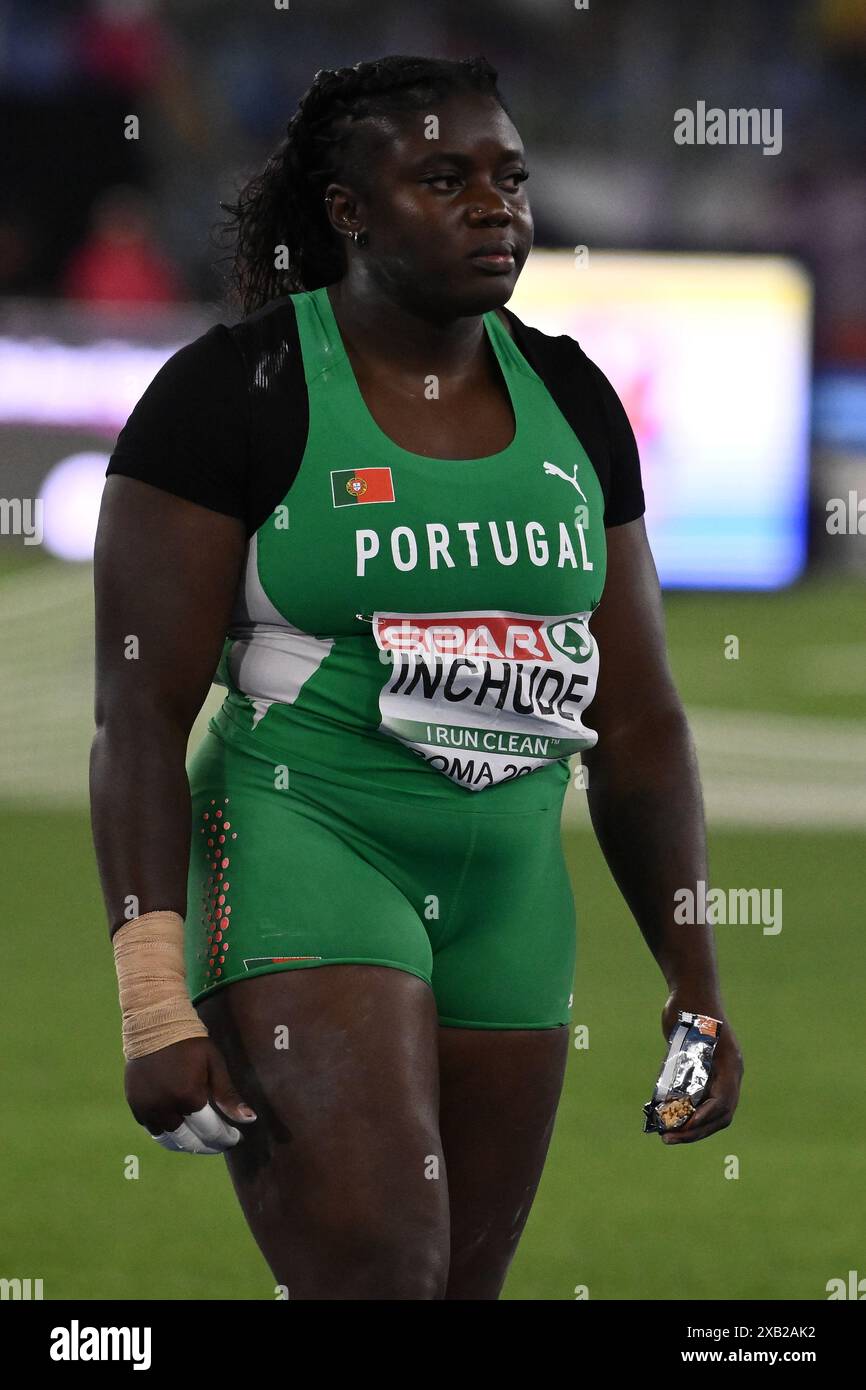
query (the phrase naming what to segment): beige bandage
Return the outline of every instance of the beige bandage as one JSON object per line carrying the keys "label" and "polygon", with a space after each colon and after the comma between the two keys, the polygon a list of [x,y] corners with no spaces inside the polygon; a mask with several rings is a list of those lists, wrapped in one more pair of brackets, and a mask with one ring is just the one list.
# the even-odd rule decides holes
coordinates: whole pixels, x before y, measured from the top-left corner
{"label": "beige bandage", "polygon": [[144,1056],[186,1039],[209,1036],[191,1001],[185,977],[183,918],[175,911],[159,910],[143,914],[118,929],[112,938],[119,989],[124,1057],[128,1060]]}

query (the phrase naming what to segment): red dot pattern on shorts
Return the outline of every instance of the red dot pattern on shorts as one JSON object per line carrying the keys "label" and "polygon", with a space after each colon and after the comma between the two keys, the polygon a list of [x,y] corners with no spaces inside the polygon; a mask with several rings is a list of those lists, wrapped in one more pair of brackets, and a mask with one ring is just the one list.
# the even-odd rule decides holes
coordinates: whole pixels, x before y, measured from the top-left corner
{"label": "red dot pattern on shorts", "polygon": [[[203,849],[209,872],[206,878],[202,901],[201,923],[206,937],[205,983],[211,983],[221,977],[230,945],[228,937],[231,908],[228,898],[230,886],[224,871],[230,867],[231,857],[222,846],[226,845],[226,832],[231,831],[231,822],[225,818],[228,813],[223,808],[229,804],[229,797],[224,797],[224,807],[217,807],[215,798],[209,802],[213,809],[203,811],[200,835],[207,836]],[[231,840],[237,839],[237,831],[232,831]]]}

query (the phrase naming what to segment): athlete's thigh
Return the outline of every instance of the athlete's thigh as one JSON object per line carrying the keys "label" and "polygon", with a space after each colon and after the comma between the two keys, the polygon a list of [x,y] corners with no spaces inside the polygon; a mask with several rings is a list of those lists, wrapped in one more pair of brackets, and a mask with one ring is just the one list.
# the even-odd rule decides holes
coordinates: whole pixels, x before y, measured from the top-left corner
{"label": "athlete's thigh", "polygon": [[452,1251],[447,1298],[497,1298],[537,1190],[550,1140],[566,1063],[576,950],[575,905],[561,844],[559,807],[528,816],[479,814],[473,832],[473,851],[462,880],[450,929],[434,954],[433,979],[440,1016],[440,1124],[449,1182]]}
{"label": "athlete's thigh", "polygon": [[194,1001],[226,1059],[235,1085],[259,1116],[227,1161],[250,1226],[277,1279],[294,1298],[433,1297],[447,1266],[448,1223],[446,1182],[429,1177],[441,1158],[438,1131],[437,1014],[430,986],[431,944],[412,904],[375,862],[356,827],[349,793],[293,773],[285,790],[276,789],[272,765],[210,739],[189,769],[194,830],[186,927],[188,972]]}
{"label": "athlete's thigh", "polygon": [[329,962],[397,966],[430,983],[431,945],[422,921],[398,885],[371,858],[349,790],[292,772],[285,787],[270,762],[227,745],[210,732],[196,753],[189,770],[192,822],[185,931],[186,974],[194,1004],[230,983],[281,970],[315,969]]}
{"label": "athlete's thigh", "polygon": [[445,928],[434,943],[432,979],[441,1024],[451,1027],[512,1030],[552,1028],[570,1023],[577,941],[574,897],[562,850],[559,807],[553,806],[534,816],[480,813],[472,825],[471,848],[458,880],[442,889],[448,908]]}
{"label": "athlete's thigh", "polygon": [[334,965],[269,974],[231,984],[199,1004],[200,1014],[225,1057],[235,1086],[259,1116],[226,1160],[247,1221],[278,1283],[286,1285],[290,1299],[441,1297],[448,1260],[448,1196],[444,1175],[438,1124],[437,1011],[428,985],[409,973],[383,966]]}
{"label": "athlete's thigh", "polygon": [[439,1051],[441,1097],[439,1123],[448,1177],[451,1232],[451,1254],[446,1298],[488,1300],[498,1298],[536,1193],[550,1142],[567,1059],[569,1028],[561,1026],[523,1031],[440,1028]]}

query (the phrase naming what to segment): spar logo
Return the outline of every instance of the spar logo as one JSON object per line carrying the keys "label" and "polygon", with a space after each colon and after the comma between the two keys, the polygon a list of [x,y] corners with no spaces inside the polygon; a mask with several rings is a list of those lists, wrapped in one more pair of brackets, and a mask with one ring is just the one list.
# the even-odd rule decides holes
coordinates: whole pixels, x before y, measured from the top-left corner
{"label": "spar logo", "polygon": [[556,649],[576,664],[582,664],[591,657],[595,649],[594,640],[588,628],[588,615],[580,615],[579,617],[551,624],[548,633],[549,641]]}
{"label": "spar logo", "polygon": [[473,792],[527,774],[595,744],[597,734],[582,724],[582,713],[594,694],[598,657],[587,628],[590,612],[549,617],[522,613],[465,611],[434,614],[372,614],[373,632],[382,657],[393,668],[379,692],[380,730],[398,739],[438,771]]}
{"label": "spar logo", "polygon": [[373,632],[378,648],[388,653],[435,661],[461,657],[484,661],[495,660],[555,663],[557,652],[578,666],[587,662],[594,653],[594,642],[588,628],[588,614],[579,614],[557,619],[528,615],[499,613],[464,613],[441,615],[373,615]]}

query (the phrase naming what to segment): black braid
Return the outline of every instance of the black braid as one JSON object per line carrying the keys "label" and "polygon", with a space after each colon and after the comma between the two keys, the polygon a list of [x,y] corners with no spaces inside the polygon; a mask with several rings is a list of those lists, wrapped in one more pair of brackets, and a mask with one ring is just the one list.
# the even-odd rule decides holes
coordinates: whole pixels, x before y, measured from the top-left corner
{"label": "black braid", "polygon": [[[219,225],[228,232],[233,249],[229,283],[247,315],[274,299],[299,290],[312,290],[340,279],[346,270],[345,250],[328,222],[323,191],[332,180],[359,183],[358,170],[351,180],[348,148],[356,121],[393,112],[424,109],[433,101],[460,91],[475,91],[491,96],[508,112],[497,86],[497,71],[481,56],[458,61],[394,55],[333,70],[319,70],[287,126],[285,137],[260,172],[243,185],[236,202],[219,204],[230,218]],[[288,267],[279,269],[274,265],[278,247],[287,247]]]}

